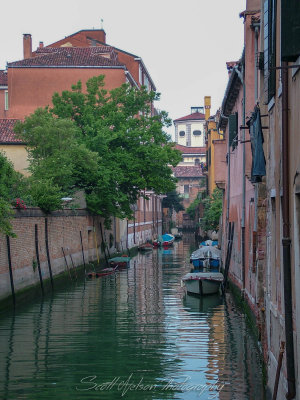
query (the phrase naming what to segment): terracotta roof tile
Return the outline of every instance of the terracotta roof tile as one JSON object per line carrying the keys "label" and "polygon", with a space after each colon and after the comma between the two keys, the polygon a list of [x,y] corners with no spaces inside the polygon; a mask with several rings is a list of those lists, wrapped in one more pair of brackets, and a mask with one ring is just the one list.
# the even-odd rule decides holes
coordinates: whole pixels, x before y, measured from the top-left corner
{"label": "terracotta roof tile", "polygon": [[193,113],[183,117],[177,119],[172,122],[174,122],[186,120],[205,120],[205,114],[201,114],[203,113],[195,112],[197,113]]}
{"label": "terracotta roof tile", "polygon": [[206,151],[206,147],[190,147],[177,144],[176,144],[175,148],[181,152],[181,153],[186,154],[198,154],[205,153]]}
{"label": "terracotta roof tile", "polygon": [[77,47],[57,48],[43,48],[36,51],[36,56],[34,57],[14,62],[8,64],[8,67],[46,67],[50,66],[61,67],[94,66],[124,67],[124,64],[122,64],[117,60],[117,56],[115,51],[107,46],[98,46],[100,47],[81,48]]}
{"label": "terracotta roof tile", "polygon": [[4,86],[8,84],[7,77],[7,72],[4,70],[0,70],[0,85],[4,85]]}
{"label": "terracotta roof tile", "polygon": [[174,168],[173,169],[173,170],[175,177],[179,178],[182,177],[191,177],[199,178],[203,176],[202,169],[200,166],[178,166]]}
{"label": "terracotta roof tile", "polygon": [[23,141],[17,138],[13,130],[16,123],[21,120],[15,119],[0,119],[0,143],[4,144],[19,143],[23,143]]}

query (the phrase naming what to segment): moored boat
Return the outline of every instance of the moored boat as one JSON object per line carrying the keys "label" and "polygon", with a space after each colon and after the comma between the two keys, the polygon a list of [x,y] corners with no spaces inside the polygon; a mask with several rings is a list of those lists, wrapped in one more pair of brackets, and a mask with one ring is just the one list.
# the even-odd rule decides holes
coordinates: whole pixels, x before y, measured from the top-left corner
{"label": "moored boat", "polygon": [[182,280],[186,287],[188,293],[200,295],[205,295],[218,293],[221,284],[224,278],[222,273],[218,272],[193,272],[187,274],[183,276]]}
{"label": "moored boat", "polygon": [[167,247],[172,245],[175,239],[174,235],[170,234],[162,234],[164,235],[159,235],[157,239],[153,242],[153,244],[155,247],[164,246],[162,247]]}
{"label": "moored boat", "polygon": [[108,261],[111,267],[115,267],[118,266],[119,268],[122,267],[128,267],[130,262],[130,257],[126,256],[110,258]]}
{"label": "moored boat", "polygon": [[149,251],[153,250],[153,245],[150,243],[147,243],[143,244],[139,246],[138,245],[138,250],[143,251]]}
{"label": "moored boat", "polygon": [[109,267],[101,270],[97,272],[96,271],[87,273],[87,277],[90,278],[97,278],[113,274],[116,272],[117,272],[118,266],[118,265],[115,267]]}
{"label": "moored boat", "polygon": [[195,269],[199,269],[199,268],[203,267],[205,259],[209,259],[209,263],[210,269],[211,267],[213,271],[218,271],[220,266],[221,258],[221,250],[213,246],[201,246],[200,248],[192,253],[190,257],[190,261],[193,265]]}

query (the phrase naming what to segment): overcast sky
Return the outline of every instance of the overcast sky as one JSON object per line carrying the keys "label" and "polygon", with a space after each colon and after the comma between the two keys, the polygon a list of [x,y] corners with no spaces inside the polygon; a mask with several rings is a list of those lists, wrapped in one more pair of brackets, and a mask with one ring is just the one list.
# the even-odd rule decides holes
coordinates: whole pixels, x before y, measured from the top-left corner
{"label": "overcast sky", "polygon": [[212,114],[216,111],[221,104],[228,79],[225,61],[234,61],[239,59],[242,53],[243,41],[243,20],[238,14],[245,9],[246,0],[154,0],[150,1],[140,0],[51,0],[51,2],[42,0],[14,0],[1,3],[0,46],[0,69],[5,69],[6,63],[22,59],[23,55],[22,43],[23,33],[32,33],[33,49],[37,48],[40,40],[47,45],[82,29],[100,29],[102,18],[107,41],[111,45],[140,56],[143,60],[161,96],[161,101],[157,104],[157,108],[167,111],[172,120],[190,114],[190,106],[203,106],[205,95],[212,96]]}

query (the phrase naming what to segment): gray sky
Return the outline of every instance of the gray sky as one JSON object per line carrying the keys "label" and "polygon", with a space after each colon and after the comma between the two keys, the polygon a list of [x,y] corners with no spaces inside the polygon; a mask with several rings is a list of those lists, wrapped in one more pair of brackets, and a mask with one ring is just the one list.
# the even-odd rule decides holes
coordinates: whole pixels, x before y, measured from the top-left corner
{"label": "gray sky", "polygon": [[32,33],[33,50],[41,40],[47,45],[82,29],[101,28],[101,18],[106,32],[107,43],[114,46],[137,55],[142,58],[161,96],[161,100],[156,107],[167,111],[173,120],[190,113],[190,106],[203,106],[205,95],[212,96],[212,114],[216,111],[221,104],[228,79],[225,61],[234,61],[239,59],[242,53],[243,41],[243,20],[238,14],[245,9],[246,0],[154,0],[150,1],[140,0],[54,0],[50,2],[42,0],[15,0],[3,2],[1,6],[0,43],[0,69],[4,69],[7,62],[19,60],[23,58],[22,41],[23,33]]}

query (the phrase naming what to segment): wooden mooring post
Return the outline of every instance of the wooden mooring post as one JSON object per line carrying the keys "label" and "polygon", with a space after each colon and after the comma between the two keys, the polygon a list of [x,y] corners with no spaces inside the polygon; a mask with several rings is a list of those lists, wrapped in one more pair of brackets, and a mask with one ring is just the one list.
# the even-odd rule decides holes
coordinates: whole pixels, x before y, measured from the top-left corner
{"label": "wooden mooring post", "polygon": [[39,255],[39,251],[38,244],[39,246],[38,239],[38,226],[39,225],[35,224],[35,243],[36,255],[38,270],[40,282],[41,290],[42,290],[42,294],[44,294],[44,289],[42,276],[40,262]]}
{"label": "wooden mooring post", "polygon": [[9,272],[10,278],[11,290],[13,302],[14,307],[15,305],[15,296],[14,283],[12,269],[11,257],[10,244],[10,238],[7,234],[6,238],[7,240],[7,252],[8,256]]}

